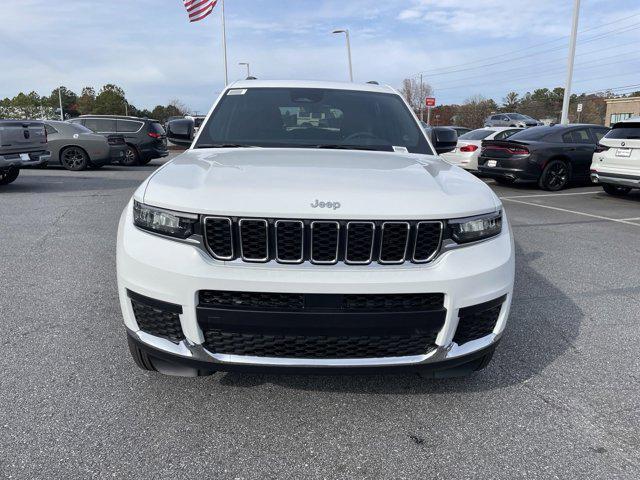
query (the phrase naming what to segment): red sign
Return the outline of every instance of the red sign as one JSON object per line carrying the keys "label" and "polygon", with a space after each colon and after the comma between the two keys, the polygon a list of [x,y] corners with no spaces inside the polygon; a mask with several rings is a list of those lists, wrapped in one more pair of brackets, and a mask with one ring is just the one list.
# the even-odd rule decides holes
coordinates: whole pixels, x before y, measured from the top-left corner
{"label": "red sign", "polygon": [[425,103],[427,107],[434,107],[436,103],[436,99],[432,97],[428,97],[425,99]]}

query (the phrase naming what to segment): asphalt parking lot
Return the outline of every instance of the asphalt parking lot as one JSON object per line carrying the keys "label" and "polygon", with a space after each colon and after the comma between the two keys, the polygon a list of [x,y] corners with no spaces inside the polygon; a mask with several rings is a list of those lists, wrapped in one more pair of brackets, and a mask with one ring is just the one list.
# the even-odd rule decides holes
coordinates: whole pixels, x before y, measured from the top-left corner
{"label": "asphalt parking lot", "polygon": [[130,359],[119,309],[115,276],[115,236],[119,215],[135,187],[162,162],[138,168],[106,167],[98,171],[70,172],[57,168],[24,171],[15,183],[0,189],[1,352],[0,403],[0,472],[7,478],[422,478],[580,478],[585,479],[640,478],[640,193],[614,199],[595,186],[576,187],[554,195],[528,187],[492,187],[502,197],[514,231],[517,248],[516,290],[508,329],[490,367],[469,378],[427,381],[411,376],[333,377],[222,374],[198,379],[175,378],[141,372]]}

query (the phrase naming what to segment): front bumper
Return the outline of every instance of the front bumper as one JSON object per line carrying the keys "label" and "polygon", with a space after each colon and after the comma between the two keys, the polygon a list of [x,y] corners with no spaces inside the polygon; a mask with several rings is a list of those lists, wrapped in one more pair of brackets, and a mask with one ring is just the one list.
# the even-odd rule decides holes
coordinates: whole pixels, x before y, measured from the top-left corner
{"label": "front bumper", "polygon": [[51,160],[51,154],[47,151],[40,151],[22,155],[28,155],[28,159],[23,158],[20,154],[0,155],[0,169],[31,167],[45,165]]}
{"label": "front bumper", "polygon": [[[514,281],[514,257],[513,242],[506,217],[502,233],[491,240],[445,252],[430,264],[378,265],[357,266],[340,264],[327,266],[323,265],[246,264],[238,261],[218,262],[197,247],[159,237],[142,231],[133,226],[131,204],[120,219],[117,250],[117,272],[119,296],[125,324],[131,339],[157,356],[169,357],[174,362],[202,366],[206,364],[211,370],[227,370],[247,367],[357,369],[428,366],[438,368],[470,360],[492,348],[501,337],[508,317]],[[287,358],[219,353],[205,348],[206,340],[198,319],[198,294],[200,290],[316,294],[354,294],[443,293],[445,310],[433,347],[418,355],[390,356],[375,358]],[[179,321],[184,338],[176,343],[140,330],[128,292],[180,306]],[[495,326],[487,335],[460,345],[454,341],[460,310],[497,299],[502,302]]]}

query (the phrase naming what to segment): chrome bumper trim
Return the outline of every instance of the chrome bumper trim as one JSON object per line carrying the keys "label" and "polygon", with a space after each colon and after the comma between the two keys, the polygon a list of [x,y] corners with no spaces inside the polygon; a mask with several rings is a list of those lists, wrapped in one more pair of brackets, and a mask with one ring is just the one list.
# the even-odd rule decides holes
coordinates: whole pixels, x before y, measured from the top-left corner
{"label": "chrome bumper trim", "polygon": [[500,335],[493,334],[459,345],[453,342],[446,346],[438,346],[431,351],[423,355],[376,358],[348,359],[309,359],[262,357],[222,354],[211,353],[201,345],[192,343],[184,340],[177,344],[165,339],[151,335],[141,331],[134,332],[129,329],[129,333],[145,344],[155,349],[181,357],[214,364],[266,366],[281,367],[366,367],[416,365],[436,363],[465,356],[490,346],[499,340]]}

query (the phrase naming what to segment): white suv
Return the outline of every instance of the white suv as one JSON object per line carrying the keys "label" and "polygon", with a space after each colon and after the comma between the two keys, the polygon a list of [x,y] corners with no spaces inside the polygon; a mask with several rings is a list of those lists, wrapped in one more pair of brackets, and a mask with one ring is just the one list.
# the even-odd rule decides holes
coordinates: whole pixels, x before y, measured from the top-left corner
{"label": "white suv", "polygon": [[306,369],[413,371],[429,375],[458,375],[486,367],[507,322],[514,281],[514,248],[509,226],[500,201],[488,186],[465,171],[438,158],[409,106],[394,89],[368,84],[246,80],[224,89],[189,150],[158,169],[139,187],[120,218],[117,248],[117,273],[120,301],[133,358],[142,369],[187,376],[204,375],[224,369],[299,371]]}
{"label": "white suv", "polygon": [[600,141],[593,156],[591,168],[591,179],[601,184],[605,192],[612,195],[625,195],[633,188],[640,188],[640,117],[633,117],[614,124],[611,129]]}

